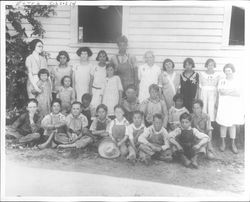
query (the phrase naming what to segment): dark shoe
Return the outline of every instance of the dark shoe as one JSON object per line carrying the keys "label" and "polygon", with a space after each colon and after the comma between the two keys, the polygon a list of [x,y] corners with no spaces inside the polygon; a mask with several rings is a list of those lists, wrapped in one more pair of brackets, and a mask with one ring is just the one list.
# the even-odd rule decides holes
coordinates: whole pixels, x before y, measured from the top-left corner
{"label": "dark shoe", "polygon": [[185,167],[189,167],[191,163],[191,162],[183,153],[180,157],[182,162]]}
{"label": "dark shoe", "polygon": [[233,143],[231,148],[234,154],[238,154],[238,150],[235,144],[234,145]]}
{"label": "dark shoe", "polygon": [[222,142],[222,143],[219,149],[220,149],[221,152],[224,152],[226,147],[224,142]]}
{"label": "dark shoe", "polygon": [[197,156],[196,154],[191,160],[191,166],[196,169],[198,169]]}

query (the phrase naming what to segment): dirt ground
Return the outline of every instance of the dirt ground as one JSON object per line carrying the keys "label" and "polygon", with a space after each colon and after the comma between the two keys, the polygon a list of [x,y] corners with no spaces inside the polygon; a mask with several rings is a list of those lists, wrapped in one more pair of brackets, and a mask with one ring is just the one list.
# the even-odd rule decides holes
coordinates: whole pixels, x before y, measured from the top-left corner
{"label": "dirt ground", "polygon": [[72,171],[109,176],[157,182],[194,188],[221,191],[227,191],[239,194],[244,192],[244,150],[240,149],[237,155],[233,154],[228,148],[224,153],[219,152],[216,145],[215,146],[217,159],[210,161],[202,158],[199,162],[200,166],[198,170],[184,167],[177,162],[165,163],[166,162],[155,161],[152,165],[147,166],[139,162],[134,165],[120,159],[110,160],[100,158],[97,153],[89,150],[81,152],[77,158],[64,158],[56,149],[34,150],[29,148],[19,149],[6,148],[6,159],[20,164],[35,168],[43,168],[55,170]]}

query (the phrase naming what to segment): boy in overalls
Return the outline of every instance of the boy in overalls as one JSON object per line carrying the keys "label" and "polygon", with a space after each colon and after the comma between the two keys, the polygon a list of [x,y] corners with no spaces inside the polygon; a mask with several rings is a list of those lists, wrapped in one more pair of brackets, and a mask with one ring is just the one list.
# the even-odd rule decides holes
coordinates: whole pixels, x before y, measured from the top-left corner
{"label": "boy in overalls", "polygon": [[151,159],[155,159],[165,161],[167,162],[172,160],[172,156],[169,143],[169,139],[170,137],[167,131],[163,126],[163,116],[160,114],[155,114],[153,117],[153,125],[148,128],[144,131],[142,135],[140,135],[138,140],[140,144],[139,149],[139,157],[141,161],[148,165]]}
{"label": "boy in overalls", "polygon": [[129,122],[125,119],[124,115],[124,111],[122,107],[118,105],[117,104],[114,108],[115,115],[115,119],[111,121],[111,122],[108,128],[108,132],[111,139],[116,143],[120,150],[121,155],[124,159],[128,153],[128,149],[127,142],[128,137],[126,135],[125,137],[126,128],[129,124]]}
{"label": "boy in overalls", "polygon": [[143,112],[136,110],[133,114],[133,123],[128,126],[126,130],[126,136],[128,136],[129,142],[128,151],[129,149],[128,160],[135,162],[139,149],[139,144],[138,139],[140,135],[144,132],[145,128],[145,126],[143,122],[143,116],[144,118]]}
{"label": "boy in overalls", "polygon": [[169,140],[172,145],[172,149],[176,157],[179,157],[186,168],[187,167],[198,168],[197,158],[199,153],[206,153],[206,146],[209,141],[209,137],[205,134],[200,132],[195,128],[191,128],[191,115],[188,113],[184,113],[180,116],[181,128],[176,128],[174,131],[170,132],[170,136],[171,136]]}

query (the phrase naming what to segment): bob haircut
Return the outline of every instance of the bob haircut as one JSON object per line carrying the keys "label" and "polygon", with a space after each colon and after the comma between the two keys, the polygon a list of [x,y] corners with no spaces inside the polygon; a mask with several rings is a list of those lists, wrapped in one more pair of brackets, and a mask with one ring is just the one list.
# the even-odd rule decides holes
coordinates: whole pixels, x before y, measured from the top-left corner
{"label": "bob haircut", "polygon": [[108,110],[108,107],[104,104],[99,104],[96,109],[96,113],[97,111],[98,113],[99,109],[103,109],[107,114]]}
{"label": "bob haircut", "polygon": [[27,107],[29,104],[30,103],[35,103],[38,107],[38,101],[34,98],[30,98],[32,99],[29,99],[26,105]]}
{"label": "bob haircut", "polygon": [[195,64],[193,59],[191,58],[186,58],[183,63],[183,67],[184,69],[187,63],[192,65],[192,68],[195,68]]}
{"label": "bob haircut", "polygon": [[69,76],[68,75],[64,76],[61,80],[61,84],[63,87],[64,83],[64,80],[67,78],[69,78],[71,82],[71,86],[72,84],[72,78]]}
{"label": "bob haircut", "polygon": [[54,103],[58,103],[60,106],[61,108],[61,100],[57,98],[55,99],[53,99],[51,103],[51,107],[52,107]]}
{"label": "bob haircut", "polygon": [[157,119],[155,118],[162,120],[163,122],[163,115],[159,113],[157,113],[153,115],[153,120]]}
{"label": "bob haircut", "polygon": [[214,59],[211,59],[211,58],[207,60],[205,64],[206,69],[207,68],[209,64],[209,63],[213,63],[215,68],[216,66],[216,61],[215,63]]}
{"label": "bob haircut", "polygon": [[71,61],[70,60],[69,54],[65,51],[60,51],[58,54],[57,59],[56,57],[57,61],[60,61],[60,56],[62,55],[66,57],[67,58],[67,62]]}
{"label": "bob haircut", "polygon": [[196,99],[195,101],[194,99],[193,106],[196,104],[199,104],[202,109],[204,105],[204,104],[202,100],[200,99]]}
{"label": "bob haircut", "polygon": [[182,94],[178,93],[174,95],[173,100],[175,102],[179,99],[183,101],[184,98]]}
{"label": "bob haircut", "polygon": [[93,55],[93,54],[90,48],[88,47],[80,47],[76,52],[76,54],[80,57],[82,52],[87,52],[89,58],[90,57]]}
{"label": "bob haircut", "polygon": [[182,114],[181,113],[180,120],[180,121],[184,119],[185,119],[191,122],[192,118],[192,117],[189,113],[185,112]]}
{"label": "bob haircut", "polygon": [[105,54],[106,60],[106,61],[110,61],[109,60],[108,56],[105,50],[100,50],[97,55],[96,60],[99,61],[100,54]]}
{"label": "bob haircut", "polygon": [[128,44],[128,40],[126,36],[124,35],[123,35],[117,38],[117,44],[122,43]]}
{"label": "bob haircut", "polygon": [[234,74],[236,70],[235,69],[234,65],[230,63],[229,63],[225,65],[223,69],[224,74],[225,73],[225,69],[230,68]]}
{"label": "bob haircut", "polygon": [[114,69],[115,71],[115,65],[113,63],[109,63],[106,65],[106,69],[110,68],[110,67]]}
{"label": "bob haircut", "polygon": [[42,74],[47,74],[48,78],[49,76],[49,71],[48,70],[43,68],[44,69],[40,69],[38,73],[38,76],[40,80],[41,73]]}
{"label": "bob haircut", "polygon": [[149,87],[149,92],[152,90],[154,90],[158,92],[159,92],[160,89],[158,85],[156,84],[151,84]]}
{"label": "bob haircut", "polygon": [[120,109],[125,113],[125,111],[123,107],[124,106],[117,104],[119,105],[115,105],[114,110],[115,110],[119,108]]}
{"label": "bob haircut", "polygon": [[172,64],[173,69],[175,66],[174,62],[170,59],[169,60],[168,58],[164,60],[163,65],[163,71],[166,71],[166,66],[165,68],[166,63],[171,62]]}
{"label": "bob haircut", "polygon": [[39,42],[43,44],[43,42],[39,39],[33,39],[29,44],[30,51],[33,52],[34,51],[37,44],[38,42],[39,44]]}

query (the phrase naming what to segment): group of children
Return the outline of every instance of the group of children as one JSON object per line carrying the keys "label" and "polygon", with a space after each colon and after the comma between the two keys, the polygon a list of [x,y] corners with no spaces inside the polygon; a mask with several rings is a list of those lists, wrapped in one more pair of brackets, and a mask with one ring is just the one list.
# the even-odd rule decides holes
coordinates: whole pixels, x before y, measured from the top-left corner
{"label": "group of children", "polygon": [[[95,66],[88,61],[93,52],[87,47],[82,47],[77,50],[77,54],[80,58],[79,64],[73,67],[67,63],[70,59],[67,51],[60,51],[57,57],[59,64],[49,72],[47,68],[40,68],[37,75],[38,79],[35,87],[26,89],[31,89],[26,113],[22,115],[10,126],[6,130],[7,138],[13,139],[14,143],[19,145],[26,144],[36,145],[37,149],[52,148],[84,148],[90,145],[98,147],[103,140],[111,140],[119,150],[120,155],[133,163],[138,159],[147,164],[153,158],[169,161],[174,157],[180,158],[185,166],[197,168],[197,155],[204,152],[209,159],[215,158],[211,142],[213,129],[211,124],[216,118],[216,105],[218,97],[217,87],[219,80],[219,76],[214,70],[216,64],[213,59],[208,59],[204,66],[208,69],[203,73],[199,74],[192,69],[196,66],[192,58],[186,58],[183,63],[184,71],[180,75],[174,71],[175,64],[171,59],[165,59],[162,69],[155,64],[153,51],[147,51],[144,56],[145,64],[135,68],[136,62],[135,58],[126,53],[127,45],[127,39],[123,36],[118,42],[119,54],[112,58],[110,63],[107,53],[103,50],[99,51],[96,58],[98,62]],[[38,39],[34,50],[38,49],[38,45],[43,43]],[[27,62],[27,68],[32,71],[31,65]],[[34,82],[30,77],[30,83]]]}

